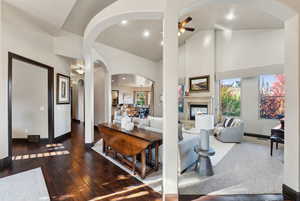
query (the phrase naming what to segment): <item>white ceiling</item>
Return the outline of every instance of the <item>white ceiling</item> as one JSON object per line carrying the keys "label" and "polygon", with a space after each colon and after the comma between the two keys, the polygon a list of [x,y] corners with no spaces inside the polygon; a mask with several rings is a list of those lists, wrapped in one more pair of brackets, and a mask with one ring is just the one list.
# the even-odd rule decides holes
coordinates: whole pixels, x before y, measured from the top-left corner
{"label": "white ceiling", "polygon": [[[139,20],[135,21],[131,21],[125,26],[121,25],[121,23],[113,26],[107,29],[98,37],[98,41],[110,46],[130,52],[136,55],[140,56],[156,61],[160,60],[162,57],[162,48],[161,44],[163,27],[162,29],[162,22],[157,20]],[[150,37],[145,39],[142,35],[145,29],[150,31]]]}
{"label": "white ceiling", "polygon": [[[274,29],[283,28],[284,26],[283,22],[268,14],[259,10],[239,5],[234,5],[226,3],[214,3],[197,9],[180,19],[181,20],[188,16],[193,16],[193,21],[186,26],[196,27],[196,32],[185,32],[179,39],[180,45],[198,31],[203,30],[211,30],[216,29],[216,25],[218,25],[233,30],[256,29]],[[162,38],[162,21],[138,20],[136,21],[131,21],[125,26],[118,24],[109,28],[98,37],[98,41],[110,46],[130,52],[136,55],[141,56],[156,61],[162,60],[162,48],[160,45]],[[225,16],[233,9],[236,16],[236,20],[230,21],[226,20]],[[151,36],[147,39],[143,38],[142,34],[145,29],[147,29],[151,32]]]}
{"label": "white ceiling", "polygon": [[39,25],[42,26],[48,30],[52,33],[54,33],[61,29],[67,18],[69,14],[76,2],[76,0],[5,0],[3,1],[18,9],[37,20],[39,20]]}
{"label": "white ceiling", "polygon": [[148,79],[141,76],[130,74],[119,74],[117,75],[112,75],[112,85],[114,86],[131,87],[151,87],[152,85],[152,81]]}
{"label": "white ceiling", "polygon": [[[74,7],[66,21],[63,27],[63,29],[76,34],[83,36],[85,28],[93,17],[99,13],[102,10],[109,5],[115,2],[117,0],[77,0],[77,2]],[[59,1],[63,1],[65,0],[61,0]]]}
{"label": "white ceiling", "polygon": [[[76,34],[83,35],[85,28],[93,16],[94,16],[106,7],[117,0],[3,0],[37,21],[39,25],[53,34],[62,29]],[[182,17],[181,20],[185,19],[186,16],[193,16],[193,21],[188,25],[196,28],[195,33],[186,32],[180,38],[180,45],[199,30],[216,29],[216,24],[233,30],[250,29],[274,29],[283,28],[284,24],[279,20],[268,14],[252,8],[224,3],[219,2],[213,3],[197,9],[187,15]],[[99,36],[98,41],[119,49],[127,51],[136,55],[150,59],[154,61],[159,61],[162,57],[162,48],[160,44],[162,39],[162,22],[151,20],[128,21],[127,27],[117,24],[109,28]],[[232,21],[226,21],[225,16],[233,9],[237,18]],[[151,35],[146,39],[141,36],[145,29],[149,30]]]}

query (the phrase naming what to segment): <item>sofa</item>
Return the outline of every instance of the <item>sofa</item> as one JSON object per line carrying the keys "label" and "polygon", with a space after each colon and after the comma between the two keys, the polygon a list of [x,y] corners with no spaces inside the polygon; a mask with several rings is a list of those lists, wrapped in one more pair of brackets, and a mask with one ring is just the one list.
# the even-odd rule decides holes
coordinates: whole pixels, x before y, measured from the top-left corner
{"label": "sofa", "polygon": [[[196,135],[184,133],[182,133],[182,139],[179,139],[178,146],[179,150],[178,161],[178,172],[182,173],[183,172],[188,168],[192,166],[196,161],[198,156],[197,155],[194,151],[195,146],[200,144],[200,135]],[[154,117],[150,116],[146,119],[140,120],[140,122],[139,127],[150,131],[162,133],[163,131],[163,119],[160,117]],[[159,146],[159,154],[160,152],[159,159],[160,163],[162,163],[162,152],[163,146]],[[179,127],[179,131],[178,132],[182,131],[181,127]],[[154,159],[154,154],[153,157]]]}
{"label": "sofa", "polygon": [[225,143],[241,143],[244,135],[244,122],[241,120],[240,119],[227,117],[228,118],[224,118],[222,122],[216,126],[216,127],[214,130],[214,134],[217,140],[218,140]]}

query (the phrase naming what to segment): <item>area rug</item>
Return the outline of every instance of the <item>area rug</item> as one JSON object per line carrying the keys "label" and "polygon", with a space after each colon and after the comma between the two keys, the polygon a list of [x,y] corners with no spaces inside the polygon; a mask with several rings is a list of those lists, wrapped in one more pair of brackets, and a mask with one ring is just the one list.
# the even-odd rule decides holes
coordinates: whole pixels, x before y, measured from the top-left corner
{"label": "area rug", "polygon": [[[126,167],[124,166],[119,162],[110,157],[105,155],[102,150],[103,145],[103,141],[101,139],[100,141],[96,143],[94,147],[92,149],[125,171],[130,174],[137,179],[152,188],[154,191],[161,192],[162,184],[162,172],[161,168],[160,170],[149,175],[144,179],[143,179],[137,175],[133,175],[132,171]],[[220,142],[217,140],[212,136],[210,138],[210,143],[212,148],[214,148],[216,152],[215,156],[211,158],[213,166],[217,165],[224,157],[234,146],[236,144],[232,143],[224,143]],[[193,182],[193,178],[190,177],[189,170],[187,173],[180,176],[180,178],[183,178],[179,184],[179,186],[184,184]]]}
{"label": "area rug", "polygon": [[272,158],[270,155],[269,141],[261,140],[254,138],[245,137],[243,142],[234,146],[224,157],[221,161],[214,166],[214,176],[210,177],[198,177],[194,171],[189,171],[179,177],[179,190],[181,194],[194,194],[198,195],[200,194],[219,195],[242,194],[260,194],[281,193],[283,180],[283,145],[278,150],[274,150]]}
{"label": "area rug", "polygon": [[6,177],[0,179],[0,200],[3,201],[50,201],[50,200],[44,177],[40,168],[30,170],[10,176]]}

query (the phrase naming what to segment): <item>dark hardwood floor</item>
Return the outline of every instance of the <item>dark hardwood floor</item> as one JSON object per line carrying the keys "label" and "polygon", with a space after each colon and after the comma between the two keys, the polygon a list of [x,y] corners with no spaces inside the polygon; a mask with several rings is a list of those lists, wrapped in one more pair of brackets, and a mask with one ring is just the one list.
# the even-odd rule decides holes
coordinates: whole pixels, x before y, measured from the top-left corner
{"label": "dark hardwood floor", "polygon": [[[63,141],[64,149],[69,151],[70,155],[57,156],[13,161],[12,167],[0,173],[0,178],[35,168],[41,167],[43,172],[50,196],[52,201],[104,201],[108,200],[113,201],[161,201],[161,194],[155,192],[150,188],[144,185],[133,177],[92,150],[85,147],[83,138],[84,128],[83,124],[72,122],[72,129],[71,138]],[[253,195],[215,196],[205,196],[201,197],[192,195],[181,195],[179,200],[184,201],[196,200],[201,201],[283,201],[282,195]],[[14,143],[13,150],[14,155],[39,153],[43,153],[48,151],[44,144],[39,145],[23,143]],[[100,134],[95,131],[95,140],[100,140]]]}
{"label": "dark hardwood floor", "polygon": [[[57,156],[13,161],[12,167],[0,173],[0,177],[12,175],[17,173],[35,168],[41,167],[43,172],[49,193],[52,201],[85,201],[112,200],[117,201],[121,200],[156,201],[161,200],[161,195],[155,192],[150,188],[144,185],[129,174],[113,164],[92,150],[85,147],[83,137],[84,129],[83,124],[76,123],[72,123],[72,137],[62,142],[66,150],[70,151],[70,155]],[[47,151],[44,145],[25,144],[17,143],[13,148],[15,154],[25,154],[38,153]],[[95,138],[99,139],[99,134],[95,133]]]}

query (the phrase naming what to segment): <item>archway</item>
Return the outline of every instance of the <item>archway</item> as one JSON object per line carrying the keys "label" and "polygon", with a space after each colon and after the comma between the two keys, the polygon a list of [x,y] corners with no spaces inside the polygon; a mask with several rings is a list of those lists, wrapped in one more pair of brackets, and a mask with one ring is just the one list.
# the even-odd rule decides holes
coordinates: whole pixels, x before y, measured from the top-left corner
{"label": "archway", "polygon": [[[178,14],[181,7],[186,8],[192,7],[196,3],[202,5],[209,2],[208,0],[192,1],[166,0],[165,2],[161,1],[148,1],[142,2],[133,0],[129,2],[118,1],[98,14],[90,23],[85,32],[84,50],[86,57],[85,56],[88,71],[92,71],[93,54],[92,51],[94,42],[97,36],[106,28],[112,24],[120,22],[124,16],[128,19],[145,18],[155,18],[164,16],[164,59],[163,63],[164,97],[164,140],[169,141],[164,148],[164,155],[166,160],[164,160],[164,193],[169,194],[177,194],[177,167],[177,156],[175,156],[177,152],[177,148],[171,145],[177,144],[177,140],[173,136],[177,133],[177,129],[175,125],[177,121],[177,112],[175,109],[177,106],[177,68],[178,64],[176,60],[178,51],[177,42],[178,42],[177,33]],[[293,46],[293,41],[298,41],[298,29],[299,23],[296,14],[289,9],[282,13],[279,10],[283,7],[276,1],[270,0],[260,1],[259,0],[248,2],[248,5],[267,9],[275,15],[277,13],[280,18],[286,20],[286,26],[288,31],[286,44],[292,47],[287,49],[286,55],[288,57],[286,65],[291,67],[286,72],[287,76],[291,78],[287,84],[287,86],[292,88],[288,91],[287,102],[291,105],[299,105],[299,92],[294,93],[291,89],[295,86],[299,86],[298,68],[297,64],[299,59],[297,54],[298,50],[298,46]],[[299,158],[297,155],[297,160],[287,165],[287,169],[292,170],[288,172],[286,170],[285,181],[286,184],[299,191],[299,181],[297,181],[299,173]],[[296,127],[298,134],[299,126],[298,128],[299,114],[292,115],[296,112],[289,108],[287,112],[291,118],[287,126],[287,131],[292,130]],[[299,137],[295,135],[286,140],[293,144],[291,149],[287,150],[286,158],[292,161],[293,149],[299,145]],[[86,125],[86,134],[92,133],[93,118]],[[85,116],[92,116],[91,103],[90,100],[86,107],[90,109]],[[89,91],[93,80],[90,76],[86,76],[86,80],[90,83],[88,89]],[[88,143],[92,142],[91,138],[85,141]],[[296,115],[296,119],[291,117]],[[297,178],[291,180],[288,178]],[[87,95],[92,95],[92,92]]]}

